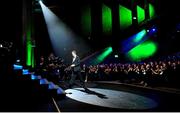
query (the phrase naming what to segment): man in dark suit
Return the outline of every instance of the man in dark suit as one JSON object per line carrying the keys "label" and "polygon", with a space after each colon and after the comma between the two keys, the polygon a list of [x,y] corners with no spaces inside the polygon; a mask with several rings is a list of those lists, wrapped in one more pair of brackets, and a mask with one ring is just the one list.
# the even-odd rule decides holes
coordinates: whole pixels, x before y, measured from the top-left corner
{"label": "man in dark suit", "polygon": [[71,67],[72,69],[72,74],[71,79],[69,83],[69,86],[71,89],[74,84],[76,77],[79,76],[81,84],[83,87],[84,88],[86,89],[85,84],[85,83],[81,74],[80,60],[79,55],[78,57],[75,50],[73,50],[72,53],[73,59]]}

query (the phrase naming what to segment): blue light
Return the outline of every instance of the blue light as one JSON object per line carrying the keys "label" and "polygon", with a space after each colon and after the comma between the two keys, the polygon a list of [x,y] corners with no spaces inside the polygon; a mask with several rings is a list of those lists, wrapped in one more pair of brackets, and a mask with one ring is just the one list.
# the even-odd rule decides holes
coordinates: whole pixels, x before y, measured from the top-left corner
{"label": "blue light", "polygon": [[40,84],[48,84],[49,83],[47,79],[41,79],[40,82]]}
{"label": "blue light", "polygon": [[13,64],[14,70],[18,70],[23,69],[23,66],[14,64],[14,66]]}
{"label": "blue light", "polygon": [[148,33],[149,36],[153,35],[157,32],[157,28],[153,26],[154,27],[151,27]]}
{"label": "blue light", "polygon": [[141,32],[137,33],[134,37],[133,41],[136,43],[140,42],[144,37],[146,34],[146,30],[142,30]]}
{"label": "blue light", "polygon": [[31,78],[31,80],[34,80],[41,79],[41,76],[33,75],[32,73]]}
{"label": "blue light", "polygon": [[58,89],[59,87],[52,82],[50,82],[48,88],[49,89]]}
{"label": "blue light", "polygon": [[143,29],[143,30],[135,34],[122,42],[122,50],[125,54],[127,52],[134,47],[143,42],[146,40],[147,40],[148,36],[147,38],[146,32],[147,33],[145,29]]}
{"label": "blue light", "polygon": [[57,90],[57,94],[63,94],[64,92],[64,90],[63,89],[59,87]]}
{"label": "blue light", "polygon": [[27,69],[23,69],[23,73],[22,71],[23,75],[28,75],[29,74],[29,70]]}
{"label": "blue light", "polygon": [[48,86],[48,89],[54,89],[54,85],[51,81]]}
{"label": "blue light", "polygon": [[31,75],[31,79],[34,80],[36,79],[36,76],[35,75]]}

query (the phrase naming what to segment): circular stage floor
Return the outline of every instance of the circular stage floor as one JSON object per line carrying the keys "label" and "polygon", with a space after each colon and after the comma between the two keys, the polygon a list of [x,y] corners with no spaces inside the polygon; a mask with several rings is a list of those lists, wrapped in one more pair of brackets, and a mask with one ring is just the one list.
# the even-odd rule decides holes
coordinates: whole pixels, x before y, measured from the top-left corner
{"label": "circular stage floor", "polygon": [[93,105],[104,107],[122,109],[137,110],[141,110],[150,109],[154,108],[158,106],[157,102],[153,100],[150,98],[132,93],[123,91],[111,90],[107,89],[95,88],[88,88],[88,90],[84,90],[83,88],[76,88],[72,89],[68,89],[64,91],[69,94],[65,95],[69,98],[70,98],[79,102],[80,102]]}

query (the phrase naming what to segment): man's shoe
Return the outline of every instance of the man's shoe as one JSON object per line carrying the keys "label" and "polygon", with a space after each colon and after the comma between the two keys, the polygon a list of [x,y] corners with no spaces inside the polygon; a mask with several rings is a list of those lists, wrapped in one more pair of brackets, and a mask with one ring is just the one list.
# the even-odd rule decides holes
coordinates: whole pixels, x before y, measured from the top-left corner
{"label": "man's shoe", "polygon": [[90,90],[86,87],[84,87],[85,92],[86,91],[88,91]]}

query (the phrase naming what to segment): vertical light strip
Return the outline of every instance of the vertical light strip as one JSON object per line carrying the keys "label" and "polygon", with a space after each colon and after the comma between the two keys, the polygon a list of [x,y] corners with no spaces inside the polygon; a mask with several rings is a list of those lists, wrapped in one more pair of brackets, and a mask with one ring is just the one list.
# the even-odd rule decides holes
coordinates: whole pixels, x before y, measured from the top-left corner
{"label": "vertical light strip", "polygon": [[27,34],[26,37],[27,35],[26,39],[27,37],[26,44],[27,48],[26,46],[27,51],[26,49],[27,54],[26,57],[27,57],[26,60],[26,64],[27,66],[31,66],[32,64],[32,54],[31,41],[31,28],[29,24],[28,29],[26,33]]}
{"label": "vertical light strip", "polygon": [[138,24],[139,24],[143,21],[145,20],[145,10],[139,6],[137,4],[137,12]]}
{"label": "vertical light strip", "polygon": [[151,20],[155,15],[155,10],[153,5],[149,3],[149,14]]}
{"label": "vertical light strip", "polygon": [[35,66],[35,62],[34,53],[34,47],[31,48],[32,52],[32,68],[36,67]]}
{"label": "vertical light strip", "polygon": [[121,5],[119,5],[119,14],[120,28],[123,29],[124,29],[132,25],[132,11],[129,9]]}
{"label": "vertical light strip", "polygon": [[107,6],[103,4],[102,9],[102,19],[103,33],[108,34],[110,34],[112,31],[112,14],[111,9]]}
{"label": "vertical light strip", "polygon": [[84,34],[89,35],[91,34],[91,27],[92,29],[91,22],[91,10],[90,6],[88,6],[84,8],[82,13],[81,22],[82,30]]}

